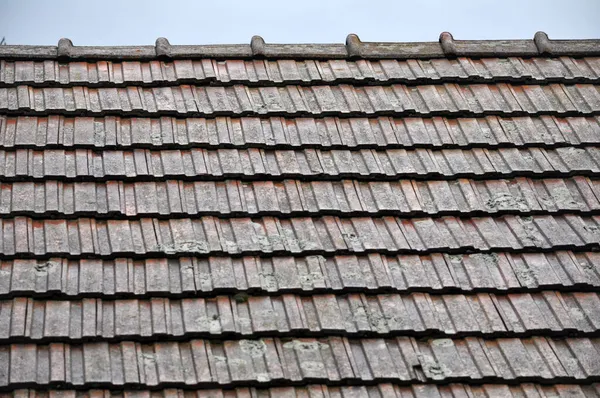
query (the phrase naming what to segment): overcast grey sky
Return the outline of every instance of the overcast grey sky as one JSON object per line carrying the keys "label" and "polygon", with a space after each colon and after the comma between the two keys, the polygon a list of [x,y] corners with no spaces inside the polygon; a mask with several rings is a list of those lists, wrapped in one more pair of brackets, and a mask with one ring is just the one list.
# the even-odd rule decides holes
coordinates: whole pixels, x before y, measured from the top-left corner
{"label": "overcast grey sky", "polygon": [[248,43],[252,35],[261,34],[267,42],[292,43],[323,42],[343,42],[348,33],[357,33],[363,41],[436,41],[441,31],[450,31],[456,39],[493,39],[532,38],[536,31],[543,30],[552,38],[600,38],[600,0],[411,0],[299,0],[295,1],[275,0],[162,0],[0,0],[0,36],[6,36],[7,44],[56,44],[60,37],[68,37],[77,45],[119,45],[152,44],[158,36],[165,36],[174,44]]}

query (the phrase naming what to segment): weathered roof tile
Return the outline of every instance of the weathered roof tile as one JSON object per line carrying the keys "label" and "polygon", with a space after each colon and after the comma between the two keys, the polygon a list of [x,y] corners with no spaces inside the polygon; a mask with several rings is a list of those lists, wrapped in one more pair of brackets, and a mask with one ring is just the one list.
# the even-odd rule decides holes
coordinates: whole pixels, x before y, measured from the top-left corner
{"label": "weathered roof tile", "polygon": [[[85,343],[81,345],[67,345],[59,343],[48,345],[14,344],[0,347],[0,355],[7,356],[0,366],[11,378],[1,380],[2,385],[27,383],[42,386],[49,384],[47,369],[53,369],[53,382],[63,382],[68,386],[102,385],[175,386],[193,385],[198,386],[252,382],[262,384],[270,382],[322,380],[337,382],[344,380],[369,381],[419,381],[418,376],[430,381],[455,381],[465,378],[483,381],[496,378],[533,381],[559,377],[564,380],[577,381],[595,380],[600,372],[597,339],[573,338],[558,340],[541,337],[526,339],[505,338],[494,340],[484,340],[476,338],[458,339],[433,339],[417,341],[406,337],[394,339],[351,339],[330,337],[323,339],[295,339],[288,341],[268,338],[257,340],[219,341],[192,340],[188,342],[159,342],[151,344],[132,343]],[[131,373],[136,367],[140,375]],[[55,371],[65,366],[65,372]],[[191,365],[196,372],[188,372]]]}
{"label": "weathered roof tile", "polygon": [[[322,116],[347,114],[377,116],[392,113],[410,115],[415,113],[425,116],[457,114],[464,115],[503,113],[509,115],[548,114],[561,115],[569,113],[590,114],[600,111],[600,95],[596,86],[590,84],[538,86],[520,86],[475,84],[464,86],[449,83],[442,86],[425,86],[407,87],[402,85],[351,87],[346,85],[334,86],[324,86],[246,87],[242,86],[222,87],[187,86],[143,88],[139,87],[117,88],[39,88],[27,86],[0,88],[0,110],[7,112],[25,111],[44,114],[53,113],[71,115],[82,110],[90,114],[126,115],[130,112],[140,116],[181,115],[195,116],[200,115],[215,116],[240,114],[249,115],[279,115],[302,116],[309,114]],[[138,102],[137,98],[144,98],[142,102]]]}
{"label": "weathered roof tile", "polygon": [[336,60],[321,61],[317,60],[223,60],[176,60],[169,62],[159,61],[141,62],[137,61],[115,62],[72,62],[65,64],[54,61],[13,61],[1,60],[0,83],[5,85],[24,84],[101,85],[149,85],[218,82],[225,84],[238,83],[267,85],[286,84],[352,83],[375,82],[402,83],[433,81],[458,82],[509,81],[531,82],[564,81],[573,82],[598,81],[600,65],[598,57],[577,58],[565,57],[550,58],[493,58],[473,59],[469,58],[418,60],[360,60],[356,61]]}
{"label": "weathered roof tile", "polygon": [[[525,395],[537,398],[557,397],[564,398],[570,397],[583,398],[598,394],[600,388],[596,382],[587,385],[565,384],[546,385],[529,383],[513,385],[493,384],[474,385],[451,383],[446,385],[428,384],[415,384],[408,386],[390,384],[355,386],[332,386],[312,384],[306,386],[261,388],[253,387],[241,387],[226,390],[216,389],[185,390],[181,389],[111,391],[98,389],[92,390],[69,390],[53,391],[51,396],[92,398],[104,398],[108,396],[118,398],[145,398],[152,397],[163,398],[175,396],[189,398],[246,398],[254,395],[267,398],[284,397],[288,398],[340,396],[356,398],[360,397],[377,398],[384,396],[394,398],[398,398],[406,396],[421,398],[448,396],[485,396],[493,398],[515,398]],[[49,392],[42,390],[32,390],[20,389],[10,393],[0,393],[1,398],[45,398]]]}
{"label": "weathered roof tile", "polygon": [[195,118],[177,119],[166,117],[158,119],[107,117],[69,117],[0,116],[0,146],[7,148],[16,147],[68,147],[109,148],[134,146],[139,147],[158,147],[173,148],[173,144],[177,144],[177,148],[202,147],[232,147],[236,146],[284,148],[317,147],[352,148],[447,147],[484,146],[488,147],[509,146],[537,146],[546,147],[597,143],[600,138],[600,130],[597,117],[578,117],[558,118],[550,116],[503,118],[496,117],[447,119],[442,117],[426,118],[393,118],[389,117],[340,119],[327,117],[322,119],[272,117],[267,119],[247,118],[226,118],[204,119]]}
{"label": "weathered roof tile", "polygon": [[323,336],[338,334],[353,336],[375,335],[400,336],[408,335],[425,336],[435,333],[440,336],[508,336],[512,337],[543,333],[555,335],[594,334],[600,323],[600,299],[596,293],[563,293],[544,291],[540,293],[515,293],[507,295],[484,293],[466,295],[458,294],[433,295],[424,293],[367,295],[363,294],[296,296],[290,294],[279,296],[218,296],[214,298],[195,298],[175,299],[161,298],[114,300],[92,299],[67,301],[18,298],[0,301],[0,342],[21,341],[46,342],[56,340],[80,341],[84,339],[117,340],[143,338],[152,340],[225,336],[246,336],[272,334],[293,336],[299,333]]}
{"label": "weathered roof tile", "polygon": [[145,259],[117,258],[113,260],[85,259],[75,260],[53,257],[46,260],[3,260],[1,264],[0,295],[5,298],[15,296],[38,297],[51,293],[59,297],[83,296],[94,297],[134,296],[147,297],[154,295],[178,298],[194,295],[210,296],[217,294],[243,292],[315,294],[320,293],[344,293],[360,291],[374,293],[391,291],[401,293],[417,291],[441,292],[445,291],[484,292],[522,292],[553,289],[575,291],[579,289],[589,290],[600,286],[600,272],[596,252],[578,252],[558,251],[551,253],[501,253],[453,255],[446,254],[383,256],[379,254],[293,257],[258,257],[248,256],[236,258],[223,257],[163,259]]}
{"label": "weathered roof tile", "polygon": [[55,179],[117,180],[150,179],[162,180],[168,178],[213,180],[227,178],[242,178],[246,180],[283,179],[332,179],[351,178],[371,181],[375,178],[386,180],[402,178],[490,178],[523,176],[556,177],[561,175],[582,174],[586,175],[599,173],[600,156],[597,146],[587,146],[582,148],[564,147],[553,149],[534,148],[466,149],[422,149],[408,150],[400,149],[378,150],[371,149],[351,150],[334,149],[276,150],[252,148],[246,149],[212,149],[152,150],[148,149],[128,150],[104,150],[80,149],[70,150],[56,149],[36,150],[32,149],[0,150],[0,175],[4,181],[30,179],[40,180]]}
{"label": "weathered roof tile", "polygon": [[357,253],[381,251],[385,253],[430,252],[465,250],[480,250],[585,249],[598,248],[599,242],[597,217],[563,216],[521,216],[508,215],[495,218],[487,217],[460,218],[452,217],[403,219],[389,216],[378,218],[359,217],[341,218],[330,216],[315,218],[304,217],[280,219],[274,217],[221,219],[207,216],[196,219],[173,219],[105,220],[82,218],[67,220],[40,220],[23,217],[0,219],[0,253],[10,256],[96,255],[100,256],[214,254],[290,253],[297,255],[333,253]]}

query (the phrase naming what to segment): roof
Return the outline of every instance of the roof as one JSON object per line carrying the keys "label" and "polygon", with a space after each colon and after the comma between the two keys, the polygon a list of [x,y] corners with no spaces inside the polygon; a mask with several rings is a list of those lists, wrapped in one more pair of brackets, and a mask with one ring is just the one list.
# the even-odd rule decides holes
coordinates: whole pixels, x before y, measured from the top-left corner
{"label": "roof", "polygon": [[600,390],[600,40],[551,40],[541,31],[531,40],[463,41],[444,33],[433,43],[367,43],[350,34],[345,44],[269,44],[256,35],[249,45],[179,46],[160,38],[155,46],[81,47],[64,38],[55,46],[0,46],[0,397],[240,398],[245,397],[594,397]]}

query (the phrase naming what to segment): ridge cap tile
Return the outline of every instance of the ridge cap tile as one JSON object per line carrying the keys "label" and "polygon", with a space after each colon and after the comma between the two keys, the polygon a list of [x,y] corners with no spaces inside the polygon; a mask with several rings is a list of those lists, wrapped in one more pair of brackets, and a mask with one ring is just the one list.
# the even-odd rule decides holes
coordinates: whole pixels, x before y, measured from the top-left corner
{"label": "ridge cap tile", "polygon": [[74,46],[69,39],[60,39],[58,46],[7,45],[0,47],[0,58],[28,58],[36,56],[47,59],[66,57],[70,59],[152,59],[167,55],[164,51],[168,47],[168,56],[174,58],[202,58],[206,57],[227,58],[233,57],[248,58],[259,56],[299,59],[308,58],[319,58],[340,59],[358,57],[369,59],[374,58],[441,58],[447,56],[469,56],[474,57],[497,56],[520,56],[533,57],[547,54],[558,55],[569,54],[577,56],[596,55],[600,54],[600,40],[591,39],[577,40],[551,40],[544,32],[537,32],[532,40],[453,40],[451,34],[443,31],[438,42],[362,42],[357,35],[351,34],[344,44],[275,44],[267,43],[261,38],[261,51],[255,52],[252,45],[165,45],[161,37],[156,46]]}

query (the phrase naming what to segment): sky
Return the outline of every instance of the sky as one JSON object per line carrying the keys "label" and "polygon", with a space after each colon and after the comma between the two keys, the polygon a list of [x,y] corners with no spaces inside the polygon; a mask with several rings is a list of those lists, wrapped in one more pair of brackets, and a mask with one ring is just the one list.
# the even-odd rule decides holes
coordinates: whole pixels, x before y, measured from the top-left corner
{"label": "sky", "polygon": [[450,31],[456,39],[531,39],[537,30],[545,31],[551,39],[600,38],[600,0],[411,0],[301,0],[292,2],[283,0],[209,0],[0,0],[0,37],[5,36],[7,44],[55,45],[61,37],[70,38],[75,45],[129,45],[154,44],[157,37],[167,37],[171,44],[230,44],[249,43],[251,36],[259,34],[269,43],[343,43],[348,33],[357,33],[362,41],[436,41],[442,31]]}

